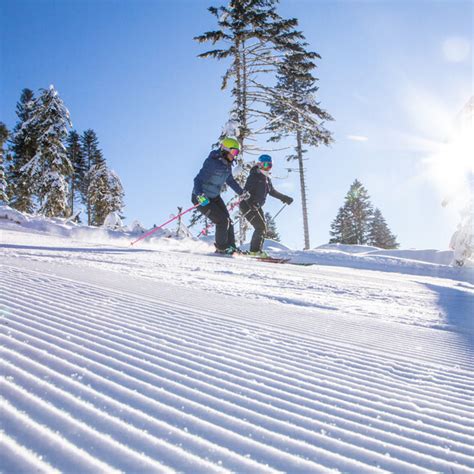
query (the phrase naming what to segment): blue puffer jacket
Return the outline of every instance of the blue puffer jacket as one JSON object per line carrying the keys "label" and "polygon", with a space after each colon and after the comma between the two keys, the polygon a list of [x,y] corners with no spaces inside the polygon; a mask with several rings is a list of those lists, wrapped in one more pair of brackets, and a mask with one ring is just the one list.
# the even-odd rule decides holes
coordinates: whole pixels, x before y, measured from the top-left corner
{"label": "blue puffer jacket", "polygon": [[239,184],[235,180],[232,174],[232,164],[222,157],[220,150],[213,150],[205,161],[197,176],[195,177],[194,182],[193,194],[198,195],[203,194],[209,198],[214,198],[219,196],[225,183],[229,185],[238,195],[242,194],[243,190]]}

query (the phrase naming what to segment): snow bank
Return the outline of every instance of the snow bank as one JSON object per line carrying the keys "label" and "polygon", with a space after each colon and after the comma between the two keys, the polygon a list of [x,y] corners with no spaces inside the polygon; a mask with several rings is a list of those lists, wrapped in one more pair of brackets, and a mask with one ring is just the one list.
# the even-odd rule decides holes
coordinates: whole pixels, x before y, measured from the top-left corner
{"label": "snow bank", "polygon": [[[78,224],[69,219],[59,218],[50,218],[40,215],[33,215],[19,212],[7,206],[0,206],[0,227],[6,227],[18,230],[27,230],[30,232],[65,237],[72,240],[97,244],[111,244],[123,246],[129,246],[130,242],[142,234],[144,230],[138,222],[134,220],[133,227],[131,230],[122,224],[120,217],[115,213],[110,213],[102,227],[98,227]],[[155,242],[164,237],[172,237],[172,232],[166,229],[162,230],[158,230],[148,242]]]}
{"label": "snow bank", "polygon": [[[267,239],[264,245],[264,250],[271,255],[290,259],[292,263],[306,265],[319,265],[342,266],[363,269],[399,272],[411,274],[433,275],[469,281],[473,279],[473,262],[469,260],[463,269],[449,267],[454,253],[450,250],[441,251],[433,249],[385,250],[370,246],[331,244],[326,244],[307,251],[294,250],[282,243]],[[20,213],[7,206],[0,206],[0,226],[25,230],[32,232],[64,237],[72,240],[90,244],[112,245],[129,248],[130,244],[143,234],[144,230],[135,220],[131,230],[126,227],[116,230],[76,224],[67,219],[51,218]],[[213,252],[214,236],[204,236],[199,239],[190,236],[186,236],[172,228],[158,230],[150,236],[134,245],[134,248],[139,248],[200,254]],[[241,247],[246,251],[249,247],[248,243]]]}
{"label": "snow bank", "polygon": [[334,244],[324,244],[312,250],[328,250],[336,252],[340,252],[352,254],[364,254],[373,251],[378,251],[382,249],[372,246],[356,245]]}
{"label": "snow bank", "polygon": [[13,222],[19,224],[25,224],[28,220],[28,219],[25,214],[24,214],[9,207],[10,206],[2,205],[4,206],[0,206],[0,219],[1,219]]}
{"label": "snow bank", "polygon": [[355,245],[331,244],[325,244],[314,249],[315,252],[320,251],[340,252],[344,254],[356,255],[361,257],[368,256],[374,257],[378,256],[385,257],[394,257],[400,259],[420,261],[423,262],[444,265],[450,265],[452,260],[453,252],[449,250],[439,251],[441,250],[428,249],[424,250],[412,249],[405,250],[395,249],[387,250],[371,246]]}

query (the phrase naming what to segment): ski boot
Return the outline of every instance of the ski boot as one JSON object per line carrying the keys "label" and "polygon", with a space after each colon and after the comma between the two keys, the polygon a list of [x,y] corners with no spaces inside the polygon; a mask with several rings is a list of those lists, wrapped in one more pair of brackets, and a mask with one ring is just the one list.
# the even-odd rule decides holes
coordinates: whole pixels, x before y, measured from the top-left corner
{"label": "ski boot", "polygon": [[249,252],[248,255],[252,257],[261,258],[269,258],[269,256],[266,252],[262,251],[257,251],[255,252]]}
{"label": "ski boot", "polygon": [[226,255],[240,254],[243,253],[241,250],[234,246],[230,246],[225,249],[220,249],[216,248],[215,253]]}

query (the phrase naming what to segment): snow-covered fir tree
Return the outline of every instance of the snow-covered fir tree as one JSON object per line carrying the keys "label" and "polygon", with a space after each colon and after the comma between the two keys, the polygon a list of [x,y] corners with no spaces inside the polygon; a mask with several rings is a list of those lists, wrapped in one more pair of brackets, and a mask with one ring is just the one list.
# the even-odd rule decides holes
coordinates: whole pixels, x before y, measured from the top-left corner
{"label": "snow-covered fir tree", "polygon": [[0,121],[0,204],[8,204],[9,200],[7,190],[7,185],[5,169],[5,151],[4,147],[9,135],[8,129],[4,123]]}
{"label": "snow-covered fir tree", "polygon": [[68,180],[72,173],[72,165],[67,156],[66,149],[63,142],[66,138],[68,133],[68,126],[72,126],[68,110],[52,84],[48,89],[42,89],[41,95],[34,102],[31,115],[24,127],[31,127],[35,130],[37,142],[36,154],[28,163],[21,168],[32,185],[39,202],[39,212],[49,217],[65,217],[69,215],[69,191]]}
{"label": "snow-covered fir tree", "polygon": [[396,240],[396,236],[391,232],[380,210],[377,207],[374,212],[372,220],[370,224],[369,229],[368,244],[377,247],[385,249],[395,249],[399,247],[399,245]]}
{"label": "snow-covered fir tree", "polygon": [[88,177],[89,187],[87,192],[88,202],[88,221],[89,225],[94,225],[99,226],[103,224],[107,216],[111,211],[107,201],[107,197],[109,194],[108,170],[104,159],[92,166],[88,173]]}
{"label": "snow-covered fir tree", "polygon": [[133,233],[135,233],[142,234],[146,232],[146,228],[137,220],[134,220],[131,225],[130,227],[130,231]]}
{"label": "snow-covered fir tree", "polygon": [[112,211],[106,216],[102,225],[102,227],[107,229],[110,230],[124,230],[124,226],[121,218],[118,212],[114,211]]}
{"label": "snow-covered fir tree", "polygon": [[306,43],[300,42],[297,49],[288,52],[278,66],[277,84],[275,88],[269,88],[269,94],[272,98],[270,105],[270,116],[269,129],[274,133],[270,141],[278,141],[289,136],[294,137],[295,141],[294,153],[287,156],[287,160],[297,160],[298,166],[303,217],[304,237],[304,248],[309,250],[310,244],[305,173],[303,156],[307,151],[304,146],[310,146],[329,145],[332,141],[331,134],[325,127],[325,122],[333,119],[330,115],[320,107],[315,97],[318,88],[315,84],[317,80],[312,73],[316,66],[314,61],[320,57],[318,53],[306,51]]}
{"label": "snow-covered fir tree", "polygon": [[92,226],[93,220],[93,216],[90,193],[94,189],[90,186],[92,177],[93,169],[104,162],[104,159],[101,151],[99,148],[99,143],[98,138],[94,130],[90,129],[84,131],[80,139],[82,153],[82,157],[84,164],[84,172],[82,176],[80,188],[83,203],[86,207],[87,219],[87,224]]}
{"label": "snow-covered fir tree", "polygon": [[85,177],[86,169],[85,162],[80,141],[80,135],[73,129],[68,135],[66,142],[67,155],[73,167],[73,172],[70,178],[70,211],[72,216],[75,211],[74,207],[77,196],[81,195],[81,191]]}
{"label": "snow-covered fir tree", "polygon": [[109,193],[108,200],[111,211],[115,211],[122,214],[124,205],[124,191],[123,186],[119,177],[114,170],[109,170],[108,175],[109,189]]}
{"label": "snow-covered fir tree", "polygon": [[368,243],[370,228],[373,216],[373,208],[367,191],[363,185],[356,179],[352,184],[345,198],[344,204],[339,210],[338,214],[332,224],[330,234],[331,236],[330,243],[337,243],[353,245],[363,245]]}
{"label": "snow-covered fir tree", "polygon": [[30,181],[31,176],[24,172],[23,167],[32,160],[36,154],[37,146],[37,131],[34,124],[30,120],[32,116],[35,100],[33,91],[25,88],[22,92],[20,99],[16,107],[16,113],[19,119],[12,132],[9,150],[9,161],[7,169],[7,177],[10,206],[21,212],[32,213],[35,209],[33,185]]}
{"label": "snow-covered fir tree", "polygon": [[269,212],[265,212],[266,230],[265,238],[280,242],[280,237],[276,227],[276,224],[274,220]]}
{"label": "snow-covered fir tree", "polygon": [[88,192],[91,215],[91,224],[98,226],[102,225],[109,214],[113,212],[121,213],[124,205],[123,200],[124,194],[122,185],[119,178],[116,173],[108,169],[105,160],[102,160],[92,167],[89,173],[89,188]]}

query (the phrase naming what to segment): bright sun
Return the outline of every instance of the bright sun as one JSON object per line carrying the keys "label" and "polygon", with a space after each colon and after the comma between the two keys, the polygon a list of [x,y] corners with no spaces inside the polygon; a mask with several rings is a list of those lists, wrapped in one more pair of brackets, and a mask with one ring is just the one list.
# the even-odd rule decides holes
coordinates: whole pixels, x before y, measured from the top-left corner
{"label": "bright sun", "polygon": [[445,142],[437,144],[433,153],[427,158],[426,162],[429,175],[446,194],[446,197],[457,195],[458,198],[469,199],[470,194],[474,191],[470,188],[474,174],[474,131],[473,120],[474,100],[472,100],[459,116],[453,128],[453,132]]}

